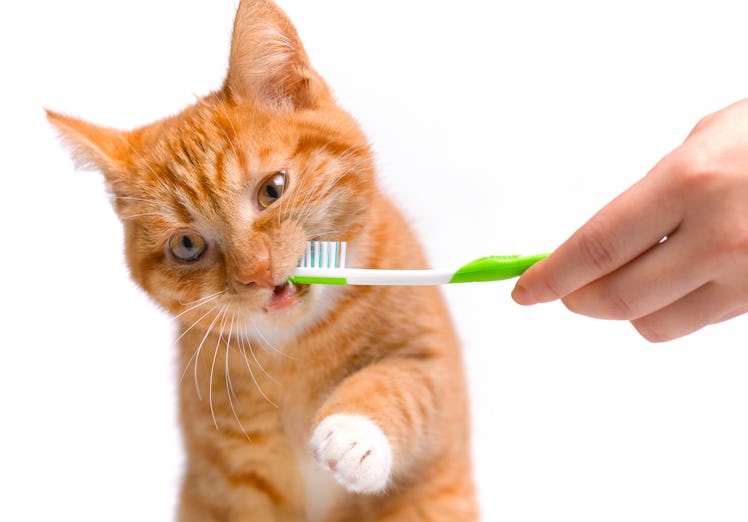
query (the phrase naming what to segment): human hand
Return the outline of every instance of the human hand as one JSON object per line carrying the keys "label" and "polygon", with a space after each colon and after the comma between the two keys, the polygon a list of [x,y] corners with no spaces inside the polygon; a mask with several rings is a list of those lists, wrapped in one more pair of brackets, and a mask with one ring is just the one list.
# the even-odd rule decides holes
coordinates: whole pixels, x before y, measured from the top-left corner
{"label": "human hand", "polygon": [[629,320],[642,336],[653,342],[668,341],[691,333],[707,325],[723,321],[748,312],[748,98],[702,119],[682,144],[664,158],[641,180],[602,209],[555,251],[552,256],[529,269],[518,281],[512,295],[519,304],[528,305],[560,299],[570,311],[596,318]]}

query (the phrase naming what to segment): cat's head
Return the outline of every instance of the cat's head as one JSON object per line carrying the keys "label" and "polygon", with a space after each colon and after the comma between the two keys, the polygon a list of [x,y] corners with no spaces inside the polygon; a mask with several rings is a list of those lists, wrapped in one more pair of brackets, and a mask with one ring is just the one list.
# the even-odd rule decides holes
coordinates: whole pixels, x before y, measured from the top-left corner
{"label": "cat's head", "polygon": [[354,120],[336,105],[326,84],[312,68],[296,32],[284,13],[269,0],[244,0],[240,4],[235,23],[228,74],[223,88],[173,117],[127,132],[94,125],[49,111],[48,117],[71,147],[76,162],[102,171],[113,198],[113,205],[124,226],[127,262],[133,278],[155,301],[186,324],[214,325],[221,321],[256,321],[281,327],[313,315],[325,290],[285,284],[310,239],[349,241],[353,252],[360,241],[375,190],[373,162],[368,144]]}

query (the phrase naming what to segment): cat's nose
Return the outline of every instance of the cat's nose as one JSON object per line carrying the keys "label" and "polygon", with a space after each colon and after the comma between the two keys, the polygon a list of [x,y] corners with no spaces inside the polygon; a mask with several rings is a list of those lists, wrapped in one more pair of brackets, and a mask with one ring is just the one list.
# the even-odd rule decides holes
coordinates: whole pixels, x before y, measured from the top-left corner
{"label": "cat's nose", "polygon": [[256,260],[252,263],[244,266],[237,269],[234,275],[236,282],[243,286],[251,286],[255,285],[259,287],[268,288],[275,288],[275,284],[273,278],[270,267],[270,261],[268,256],[264,256]]}

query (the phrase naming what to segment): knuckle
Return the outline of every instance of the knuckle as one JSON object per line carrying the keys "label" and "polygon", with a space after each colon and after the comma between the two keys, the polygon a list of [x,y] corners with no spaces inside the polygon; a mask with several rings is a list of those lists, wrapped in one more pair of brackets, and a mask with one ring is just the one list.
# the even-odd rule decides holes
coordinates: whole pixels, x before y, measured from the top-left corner
{"label": "knuckle", "polygon": [[546,287],[552,296],[557,299],[562,297],[565,293],[561,285],[554,276],[546,273],[544,273],[542,278],[542,282]]}
{"label": "knuckle", "polygon": [[689,136],[692,136],[698,134],[711,126],[718,114],[715,113],[711,113],[699,119],[693,128]]}
{"label": "knuckle", "polygon": [[620,293],[606,290],[587,288],[569,295],[562,300],[567,309],[574,313],[600,319],[615,320],[629,320],[635,317],[635,309],[633,305],[625,296]]}
{"label": "knuckle", "polygon": [[699,191],[710,186],[717,177],[718,156],[713,147],[701,140],[685,143],[673,151],[671,159],[672,167],[670,172],[675,182],[685,191]]}
{"label": "knuckle", "polygon": [[676,149],[675,160],[676,172],[680,173],[684,183],[691,180],[698,181],[702,173],[708,171],[708,165],[712,162],[709,158],[710,154],[708,150],[700,144],[688,143]]}
{"label": "knuckle", "polygon": [[636,317],[635,308],[631,302],[620,293],[615,292],[608,295],[607,300],[606,298],[607,317],[611,319],[627,320]]}
{"label": "knuckle", "polygon": [[720,185],[720,176],[716,170],[715,160],[711,157],[709,153],[701,151],[691,151],[683,160],[684,166],[681,171],[679,181],[685,193],[699,195],[699,197],[713,193]]}
{"label": "knuckle", "polygon": [[579,246],[582,257],[591,268],[599,272],[606,273],[614,267],[617,257],[617,250],[614,243],[601,227],[593,226],[589,226],[587,231],[579,237]]}
{"label": "knuckle", "polygon": [[722,227],[718,230],[712,233],[710,249],[713,257],[717,262],[722,263],[726,262],[732,264],[733,261],[738,263],[738,266],[745,266],[748,259],[748,223],[744,224],[734,223],[731,225]]}
{"label": "knuckle", "polygon": [[728,243],[728,247],[732,253],[736,255],[743,260],[748,257],[748,225],[742,227],[738,227],[731,230],[730,237]]}
{"label": "knuckle", "polygon": [[725,197],[735,190],[735,175],[731,163],[731,151],[706,143],[699,143],[681,147],[675,166],[674,180],[685,196],[694,196],[700,199],[711,196]]}

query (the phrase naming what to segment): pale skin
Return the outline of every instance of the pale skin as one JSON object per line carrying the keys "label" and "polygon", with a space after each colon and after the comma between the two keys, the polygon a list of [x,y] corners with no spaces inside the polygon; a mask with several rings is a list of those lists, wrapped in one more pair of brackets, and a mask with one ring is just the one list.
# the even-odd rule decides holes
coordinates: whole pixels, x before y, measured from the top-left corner
{"label": "pale skin", "polygon": [[641,180],[604,207],[566,241],[548,258],[529,269],[518,281],[512,295],[517,304],[530,305],[560,299],[570,311],[595,318],[628,320],[644,338],[652,342],[668,341],[694,332],[705,326],[727,320],[748,312],[748,103],[746,99],[702,119],[682,144],[666,156]]}

